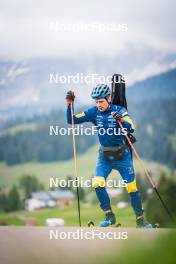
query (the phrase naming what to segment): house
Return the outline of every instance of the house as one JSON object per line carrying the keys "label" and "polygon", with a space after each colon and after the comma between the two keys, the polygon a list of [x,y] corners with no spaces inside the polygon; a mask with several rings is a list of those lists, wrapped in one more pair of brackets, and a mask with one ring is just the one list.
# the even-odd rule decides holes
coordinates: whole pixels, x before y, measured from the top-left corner
{"label": "house", "polygon": [[52,198],[57,204],[59,207],[63,207],[71,205],[74,199],[74,195],[72,191],[68,190],[64,190],[60,191],[56,190],[54,191],[50,191],[49,193]]}
{"label": "house", "polygon": [[68,206],[71,205],[74,199],[74,195],[72,191],[68,190],[55,190],[53,191],[49,191],[45,192],[43,191],[37,192],[33,192],[31,193],[31,197],[25,201],[25,208],[29,211],[33,211],[37,209],[45,208],[62,207]]}

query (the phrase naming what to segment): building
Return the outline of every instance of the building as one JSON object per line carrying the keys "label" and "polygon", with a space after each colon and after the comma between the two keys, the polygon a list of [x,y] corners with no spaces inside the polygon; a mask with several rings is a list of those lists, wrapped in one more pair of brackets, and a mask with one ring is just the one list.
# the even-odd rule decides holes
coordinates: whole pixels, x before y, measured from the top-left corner
{"label": "building", "polygon": [[72,204],[74,199],[74,195],[72,191],[68,190],[53,190],[55,191],[50,191],[46,192],[42,191],[38,192],[33,192],[31,193],[31,197],[25,201],[25,207],[28,211],[32,211],[43,208],[63,207],[64,207]]}

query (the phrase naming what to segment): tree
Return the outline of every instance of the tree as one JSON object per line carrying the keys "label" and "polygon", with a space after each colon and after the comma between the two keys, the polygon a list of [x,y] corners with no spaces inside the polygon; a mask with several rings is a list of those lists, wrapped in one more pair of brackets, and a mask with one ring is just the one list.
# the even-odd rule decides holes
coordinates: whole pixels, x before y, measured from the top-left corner
{"label": "tree", "polygon": [[[84,188],[79,188],[79,199],[84,202],[85,200],[85,192]],[[73,193],[74,191],[75,197],[77,197],[77,189],[76,188],[72,188]]]}
{"label": "tree", "polygon": [[[155,193],[153,193],[151,197],[148,200],[146,206],[146,210],[145,210],[147,218],[149,222],[154,223],[159,222],[159,224],[163,227],[176,226],[176,209],[175,205],[176,197],[176,182],[171,178],[166,176],[164,172],[163,172],[160,179],[158,186],[158,189],[164,201],[167,206],[173,217],[175,217],[175,221],[171,223],[171,220],[167,213],[164,209]],[[172,173],[173,177],[174,173]]]}
{"label": "tree", "polygon": [[24,191],[25,200],[26,198],[27,200],[30,196],[32,192],[34,192],[39,191],[44,189],[44,187],[38,180],[35,176],[29,175],[25,175],[21,177],[20,182],[20,186]]}
{"label": "tree", "polygon": [[16,186],[14,184],[8,194],[7,199],[6,207],[4,208],[6,212],[15,211],[21,209],[21,204],[20,195]]}
{"label": "tree", "polygon": [[0,190],[0,211],[5,211],[5,208],[7,208],[7,195]]}

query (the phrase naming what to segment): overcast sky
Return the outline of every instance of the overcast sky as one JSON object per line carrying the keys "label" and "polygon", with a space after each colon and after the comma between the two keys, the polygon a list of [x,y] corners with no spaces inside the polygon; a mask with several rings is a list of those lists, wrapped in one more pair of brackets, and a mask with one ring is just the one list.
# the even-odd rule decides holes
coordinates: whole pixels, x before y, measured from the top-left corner
{"label": "overcast sky", "polygon": [[[100,74],[112,74],[118,72],[128,75],[129,84],[176,67],[176,45],[175,20],[176,0],[117,0],[90,0],[86,1],[76,0],[34,0],[0,0],[0,62],[4,60],[14,61],[2,75],[0,82],[1,88],[7,83],[16,80],[17,76],[24,75],[25,87],[25,93],[20,82],[21,91],[15,96],[16,104],[21,101],[21,97],[25,103],[24,94],[27,102],[31,98],[39,98],[38,93],[38,86],[33,88],[34,84],[27,81],[28,74],[32,71],[31,67],[36,63],[36,67],[41,67],[40,61],[36,60],[30,65],[30,59],[55,59],[62,64],[58,58],[69,59],[70,64],[68,68],[73,72],[75,70],[73,61],[76,61],[78,68],[83,69],[84,72],[93,73],[98,70]],[[58,32],[51,27],[51,23],[57,23],[57,22],[83,25],[106,24],[126,25],[128,30],[119,32],[95,31],[70,31]],[[79,90],[78,95],[85,98],[85,94],[89,95],[91,87],[86,86],[83,93]],[[39,87],[45,87],[45,84],[40,83]],[[15,98],[8,95],[9,101]],[[37,68],[41,74],[41,70]]]}
{"label": "overcast sky", "polygon": [[[14,59],[18,59],[42,57],[73,57],[79,55],[86,54],[91,56],[100,55],[112,56],[119,53],[127,52],[131,45],[135,45],[139,49],[144,46],[149,47],[167,53],[175,53],[176,49],[175,40],[176,36],[175,31],[175,15],[176,5],[174,0],[160,0],[150,1],[132,0],[115,1],[111,0],[107,1],[104,0],[98,1],[91,0],[87,1],[49,0],[45,1],[41,0],[32,1],[24,0],[0,0],[0,33],[1,37],[0,46],[0,57]],[[77,32],[56,32],[50,28],[50,21],[63,21],[73,23],[101,23],[105,24],[110,23],[123,24],[127,24],[128,28],[127,32]]]}

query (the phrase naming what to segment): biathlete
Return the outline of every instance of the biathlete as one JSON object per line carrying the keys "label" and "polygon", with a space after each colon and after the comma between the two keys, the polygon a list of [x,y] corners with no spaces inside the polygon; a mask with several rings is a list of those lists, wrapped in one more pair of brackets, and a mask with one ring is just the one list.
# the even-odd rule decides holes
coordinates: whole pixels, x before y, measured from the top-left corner
{"label": "biathlete", "polygon": [[[112,210],[109,196],[106,190],[105,183],[109,175],[113,169],[117,170],[120,174],[122,178],[127,184],[127,191],[130,196],[131,205],[136,216],[136,226],[139,227],[150,228],[153,226],[147,222],[144,217],[140,192],[137,188],[135,175],[130,147],[127,143],[124,134],[117,135],[116,133],[98,133],[100,145],[98,160],[96,166],[95,173],[95,177],[93,178],[92,185],[94,188],[101,207],[105,215],[105,219],[100,224],[101,227],[106,227],[116,223],[116,217]],[[131,118],[125,108],[111,103],[110,88],[104,84],[99,84],[92,90],[91,97],[95,100],[96,106],[92,107],[85,111],[78,114],[74,114],[74,123],[79,124],[85,122],[92,122],[97,127],[98,131],[103,128],[107,131],[109,128],[118,130],[120,128],[118,122],[119,120],[127,132],[133,133],[135,128]],[[75,98],[73,91],[69,91],[66,96],[67,106],[67,121],[70,125],[72,123],[71,110],[71,104]]]}

